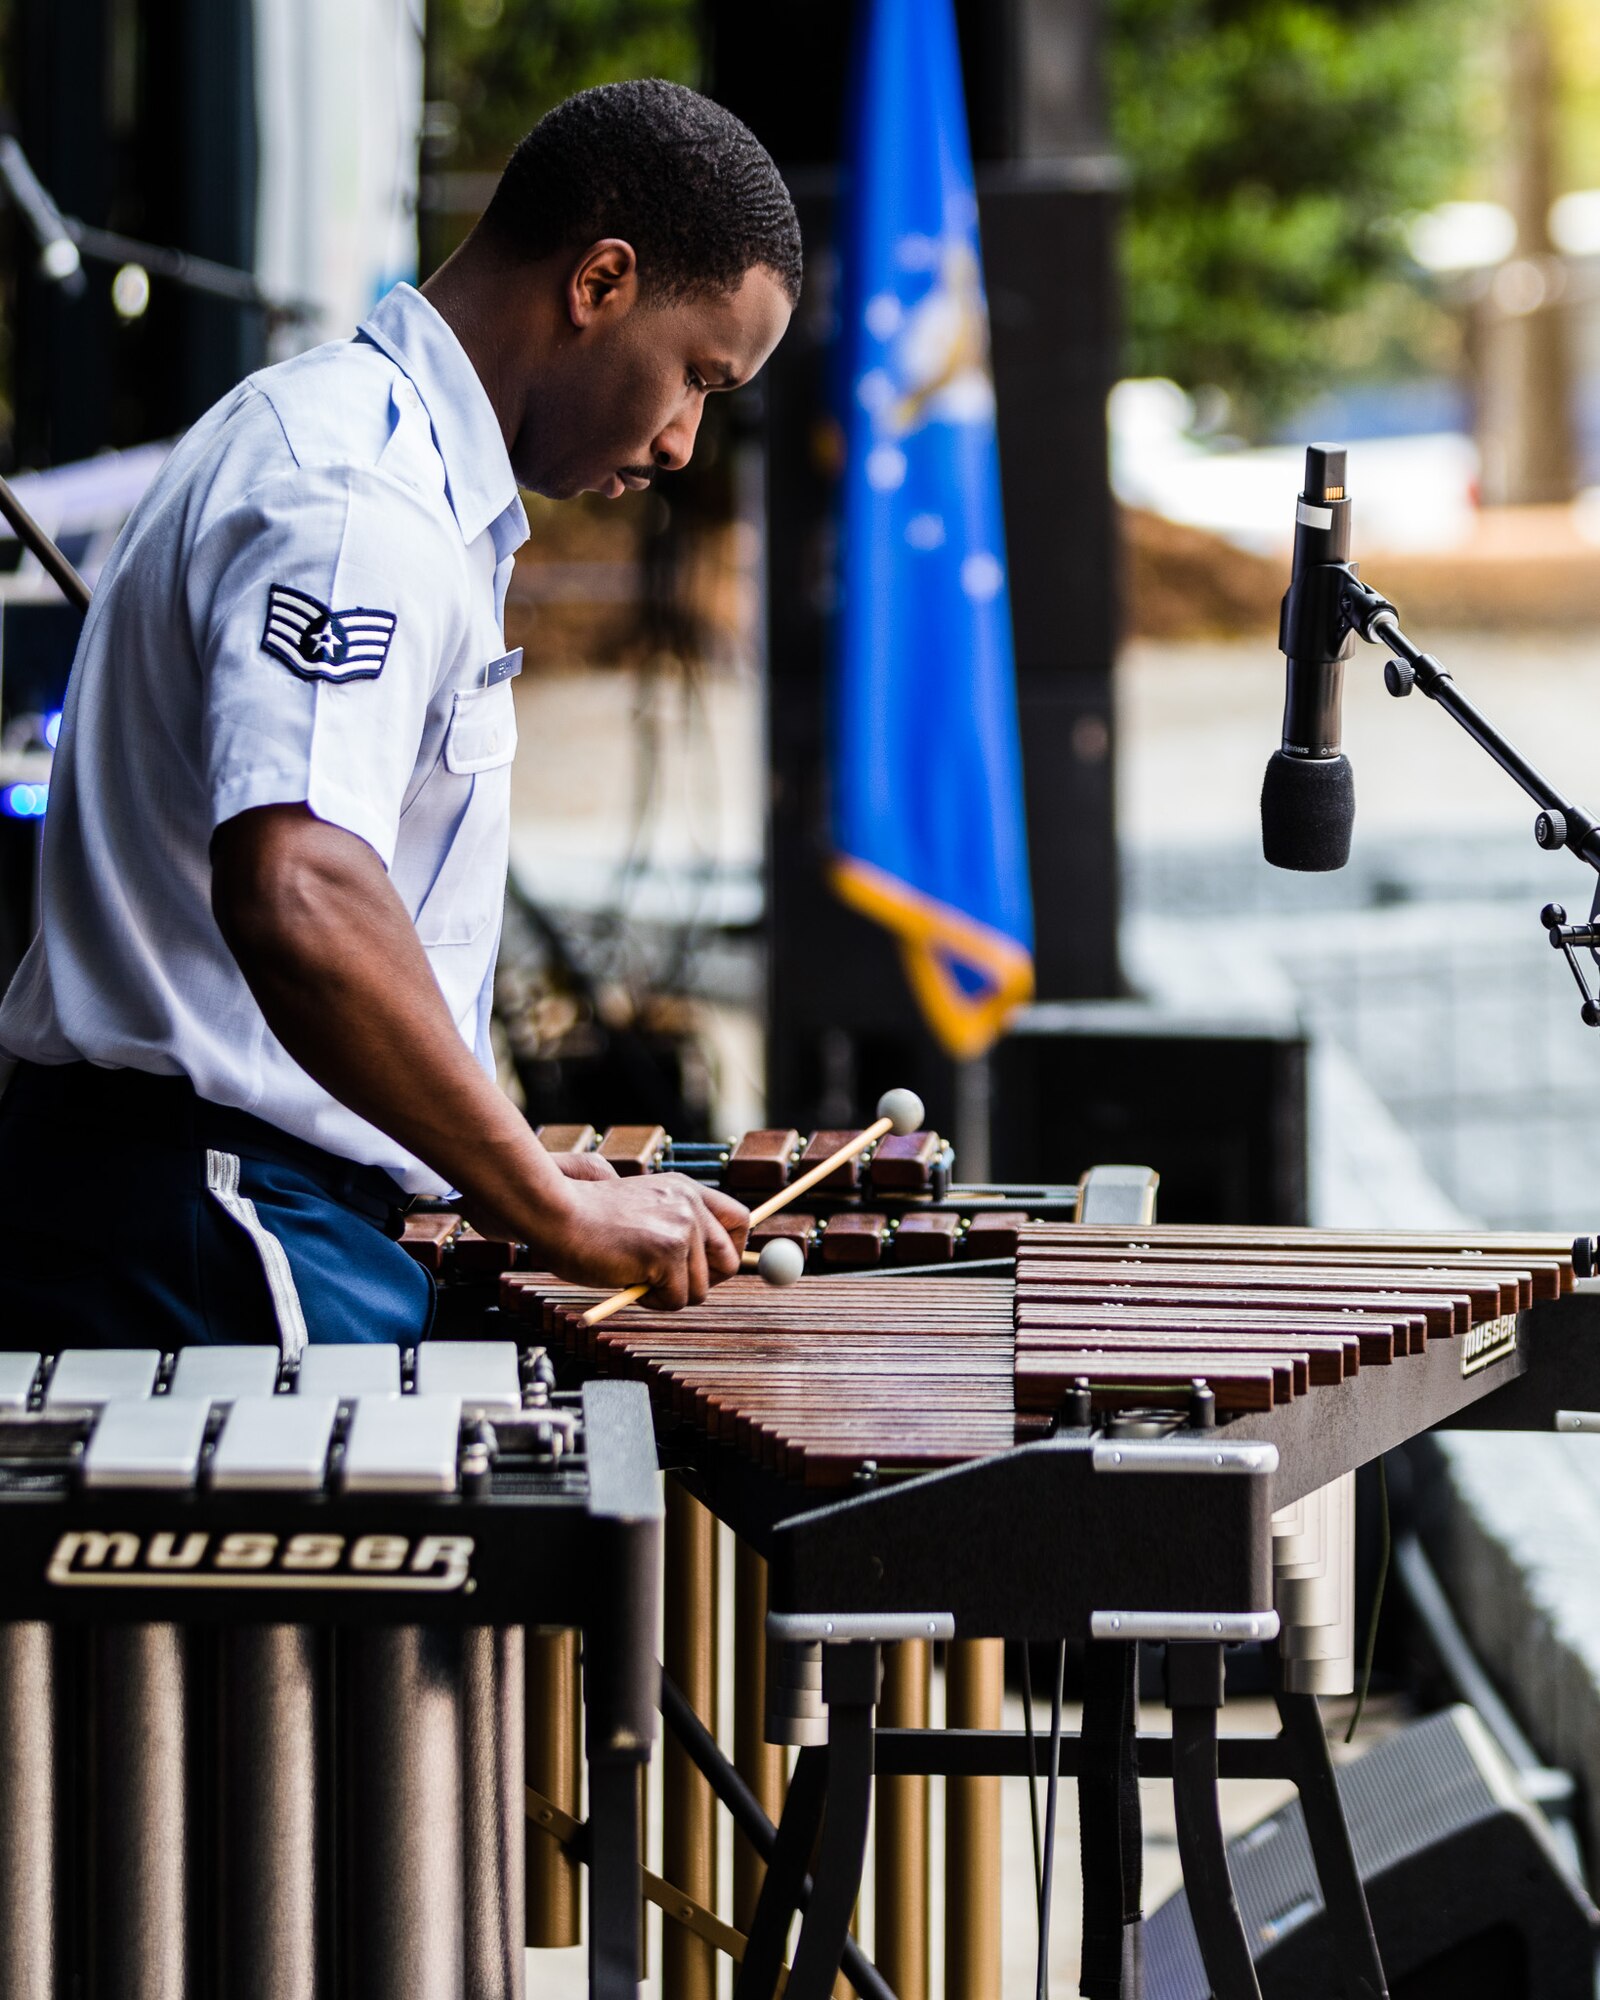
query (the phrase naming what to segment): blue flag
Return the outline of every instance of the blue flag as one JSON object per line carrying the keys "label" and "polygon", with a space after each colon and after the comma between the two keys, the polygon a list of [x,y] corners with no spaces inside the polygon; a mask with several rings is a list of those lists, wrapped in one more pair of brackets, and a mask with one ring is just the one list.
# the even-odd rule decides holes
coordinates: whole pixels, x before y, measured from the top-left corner
{"label": "blue flag", "polygon": [[846,901],[898,933],[913,991],[942,1045],[960,1059],[983,1053],[1033,988],[1032,917],[993,393],[975,197],[952,0],[868,0],[842,242],[839,375],[844,456],[839,628],[832,706],[833,886]]}

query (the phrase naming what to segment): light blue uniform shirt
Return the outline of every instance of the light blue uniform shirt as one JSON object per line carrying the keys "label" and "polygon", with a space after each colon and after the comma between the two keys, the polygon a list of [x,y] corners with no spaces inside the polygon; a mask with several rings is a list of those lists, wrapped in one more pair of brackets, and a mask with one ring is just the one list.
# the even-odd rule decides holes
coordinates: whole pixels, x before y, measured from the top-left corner
{"label": "light blue uniform shirt", "polygon": [[211,915],[209,843],[216,827],[253,807],[299,802],[376,850],[415,925],[457,1028],[489,1071],[491,989],[505,890],[514,712],[502,619],[512,557],[529,532],[498,422],[478,375],[447,325],[415,289],[402,284],[384,298],[354,340],[324,346],[249,378],[183,438],[126,524],[97,586],[71,677],[44,828],[40,930],[0,1007],[0,1049],[35,1063],[88,1062],[189,1077],[198,1092],[353,1161],[383,1168],[415,1194],[444,1191],[436,1175],[310,1080],[271,1033]]}

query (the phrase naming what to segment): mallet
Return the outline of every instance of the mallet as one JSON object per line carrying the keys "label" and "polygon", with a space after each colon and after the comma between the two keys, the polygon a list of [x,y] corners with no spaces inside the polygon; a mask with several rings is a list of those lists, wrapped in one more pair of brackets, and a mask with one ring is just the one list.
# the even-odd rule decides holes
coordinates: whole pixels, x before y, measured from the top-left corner
{"label": "mallet", "polygon": [[[751,1211],[750,1224],[755,1227],[891,1132],[903,1136],[921,1128],[925,1113],[923,1103],[914,1092],[902,1088],[889,1091],[880,1098],[874,1123],[773,1196]],[[776,1241],[766,1246],[757,1260],[757,1269],[768,1283],[790,1283],[798,1275],[792,1254],[766,1261],[785,1246]],[[583,1315],[583,1325],[594,1326],[645,1295],[651,1287],[640,1284],[626,1288],[597,1303]],[[785,1276],[772,1275],[774,1271],[787,1272]]]}
{"label": "mallet", "polygon": [[741,1260],[742,1268],[755,1271],[764,1283],[775,1288],[784,1288],[798,1281],[804,1272],[805,1253],[798,1241],[786,1237],[772,1239],[758,1252],[746,1250]]}

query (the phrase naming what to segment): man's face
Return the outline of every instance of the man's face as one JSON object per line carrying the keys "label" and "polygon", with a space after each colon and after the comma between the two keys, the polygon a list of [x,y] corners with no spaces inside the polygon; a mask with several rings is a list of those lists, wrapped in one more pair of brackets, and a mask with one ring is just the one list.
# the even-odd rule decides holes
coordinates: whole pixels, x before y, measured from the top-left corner
{"label": "man's face", "polygon": [[791,307],[777,279],[765,267],[753,266],[731,294],[710,293],[659,306],[640,299],[628,251],[626,271],[596,278],[582,269],[569,290],[571,335],[553,369],[529,385],[530,395],[511,456],[520,483],[550,498],[565,499],[589,490],[613,498],[649,485],[658,471],[679,469],[690,460],[707,394],[740,386],[758,372],[787,328]]}

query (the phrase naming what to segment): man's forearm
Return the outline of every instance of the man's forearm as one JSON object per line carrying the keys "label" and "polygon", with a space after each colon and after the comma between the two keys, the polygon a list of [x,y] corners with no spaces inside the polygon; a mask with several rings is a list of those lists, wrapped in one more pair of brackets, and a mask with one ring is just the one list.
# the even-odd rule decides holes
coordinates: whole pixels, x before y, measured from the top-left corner
{"label": "man's forearm", "polygon": [[648,1286],[647,1303],[670,1307],[704,1299],[710,1284],[737,1271],[749,1215],[729,1197],[673,1174],[599,1180],[568,1177],[553,1163],[521,1116],[484,1074],[457,1030],[411,920],[374,851],[356,836],[318,821],[303,806],[254,809],[219,828],[212,842],[213,912],[269,1027],[294,1059],[324,1088],[462,1191],[469,1214],[485,1229],[531,1243],[558,1273],[585,1284]]}
{"label": "man's forearm", "polygon": [[354,836],[318,822],[301,808],[270,808],[220,828],[213,849],[216,917],[271,1031],[314,1080],[465,1193],[480,1212],[521,1216],[532,1202],[562,1208],[568,1186],[516,1110],[483,1072],[455,1026],[412,923],[376,854]]}

